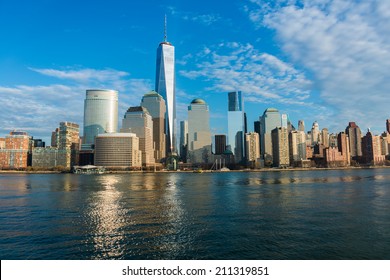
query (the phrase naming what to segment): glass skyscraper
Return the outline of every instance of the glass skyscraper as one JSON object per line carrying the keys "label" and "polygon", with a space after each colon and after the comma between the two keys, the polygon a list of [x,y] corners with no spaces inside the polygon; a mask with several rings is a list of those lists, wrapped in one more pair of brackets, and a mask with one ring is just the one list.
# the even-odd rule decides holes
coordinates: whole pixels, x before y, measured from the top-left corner
{"label": "glass skyscraper", "polygon": [[86,90],[86,98],[84,104],[84,123],[83,140],[82,149],[87,150],[91,149],[97,135],[104,133],[112,133],[117,132],[118,124],[118,92],[114,90]]}
{"label": "glass skyscraper", "polygon": [[245,125],[244,118],[243,101],[241,91],[234,92],[229,92],[228,95],[228,145],[230,145],[235,157],[236,162],[240,162],[244,156],[244,141]]}
{"label": "glass skyscraper", "polygon": [[167,142],[166,140],[167,147],[166,151],[168,156],[171,152],[172,153],[176,152],[176,111],[175,88],[175,64],[174,47],[171,43],[167,42],[166,29],[165,27],[165,32],[164,41],[160,43],[160,44],[157,50],[156,71],[156,76],[155,91],[161,95],[164,99],[166,103],[165,132],[167,136]]}

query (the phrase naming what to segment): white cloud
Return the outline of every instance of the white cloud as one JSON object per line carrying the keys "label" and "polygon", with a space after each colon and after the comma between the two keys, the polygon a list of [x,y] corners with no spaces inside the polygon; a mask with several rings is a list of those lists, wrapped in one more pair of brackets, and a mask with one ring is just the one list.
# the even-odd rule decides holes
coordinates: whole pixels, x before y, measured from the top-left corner
{"label": "white cloud", "polygon": [[[238,90],[245,92],[246,97],[246,101],[255,102],[268,103],[271,101],[289,104],[306,105],[304,101],[310,97],[310,92],[311,82],[306,78],[304,74],[296,69],[291,65],[282,61],[273,55],[259,52],[250,44],[243,44],[236,42],[229,42],[206,48],[195,57],[194,65],[196,65],[196,69],[192,70],[181,70],[179,74],[190,79],[201,79],[210,83],[209,91],[224,92]],[[200,61],[195,61],[197,57]]]}
{"label": "white cloud", "polygon": [[129,106],[139,106],[142,96],[153,88],[150,80],[140,79],[128,79],[128,73],[111,69],[106,70],[86,69],[73,70],[39,69],[30,68],[37,73],[58,78],[64,81],[62,84],[41,85],[37,86],[23,85],[19,85],[11,87],[4,87],[0,86],[0,97],[2,101],[2,110],[0,110],[0,135],[8,134],[12,129],[20,129],[25,130],[31,135],[38,138],[50,139],[51,131],[58,127],[60,121],[71,121],[80,124],[81,129],[79,133],[82,133],[83,116],[85,93],[87,89],[94,88],[113,89],[119,91],[119,107],[118,112],[120,121]]}
{"label": "white cloud", "polygon": [[209,14],[200,14],[192,12],[181,11],[171,6],[167,8],[169,11],[171,15],[176,16],[182,19],[182,20],[196,22],[204,25],[209,26],[217,22],[222,20],[222,17],[218,14],[211,13]]}
{"label": "white cloud", "polygon": [[320,94],[320,100],[335,113],[327,115],[327,121],[344,128],[349,121],[355,121],[363,128],[368,127],[377,128],[377,132],[383,131],[385,119],[389,117],[388,105],[390,85],[390,2],[378,0],[366,1],[354,1],[350,0],[340,1],[322,0],[312,1],[250,1],[255,3],[255,9],[247,8],[249,18],[260,28],[265,26],[276,31],[276,36],[283,50],[291,59],[294,64],[300,65],[310,73]]}

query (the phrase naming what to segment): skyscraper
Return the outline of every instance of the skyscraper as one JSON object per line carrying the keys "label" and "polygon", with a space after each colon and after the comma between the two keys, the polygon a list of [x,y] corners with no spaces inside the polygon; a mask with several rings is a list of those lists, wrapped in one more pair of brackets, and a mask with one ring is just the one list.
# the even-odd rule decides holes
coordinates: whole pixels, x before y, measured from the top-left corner
{"label": "skyscraper", "polygon": [[215,135],[215,153],[216,155],[220,155],[224,153],[226,149],[226,135]]}
{"label": "skyscraper", "polygon": [[273,165],[277,167],[286,167],[290,165],[289,141],[288,136],[288,132],[287,127],[278,127],[273,129],[271,133],[272,137],[273,160]]}
{"label": "skyscraper", "polygon": [[143,165],[150,165],[155,163],[154,155],[153,142],[153,123],[152,118],[147,109],[141,106],[134,107],[130,107],[125,114],[124,118],[122,121],[122,127],[121,132],[126,133],[135,133],[139,140],[139,148],[142,152],[142,161]]}
{"label": "skyscraper", "polygon": [[280,114],[278,110],[274,108],[267,108],[260,119],[261,127],[260,125],[261,131],[260,135],[261,139],[260,141],[261,145],[261,153],[262,157],[267,165],[273,162],[272,136],[271,137],[272,130],[278,127],[281,127],[281,118]]}
{"label": "skyscraper", "polygon": [[84,104],[84,123],[83,140],[82,149],[87,150],[91,149],[94,144],[95,137],[99,134],[104,133],[112,133],[117,132],[118,124],[118,92],[114,90],[86,90],[86,98]]}
{"label": "skyscraper", "polygon": [[243,100],[242,95],[240,90],[235,92],[229,92],[228,95],[228,145],[230,145],[235,157],[236,162],[240,162],[244,156],[244,144],[245,124],[245,120],[243,107]]}
{"label": "skyscraper", "polygon": [[298,123],[298,131],[305,131],[305,125],[303,120],[299,120]]}
{"label": "skyscraper", "polygon": [[348,136],[349,140],[350,155],[352,159],[357,160],[362,156],[362,145],[361,147],[362,141],[362,137],[360,128],[356,124],[355,122],[349,122],[348,126],[346,127],[345,132]]}
{"label": "skyscraper", "polygon": [[166,21],[165,19],[164,37],[164,41],[160,43],[157,50],[156,71],[155,91],[161,95],[164,99],[166,103],[165,130],[165,134],[167,135],[166,148],[167,146],[166,152],[168,156],[168,154],[176,152],[176,111],[175,88],[175,56],[174,54],[175,50],[173,45],[167,41],[166,25]]}
{"label": "skyscraper", "polygon": [[144,95],[141,102],[141,106],[147,109],[152,118],[153,122],[153,139],[155,150],[155,155],[154,155],[156,162],[160,162],[160,160],[166,156],[166,136],[164,132],[165,121],[164,120],[166,111],[166,107],[165,102],[161,95],[154,91],[150,91],[150,92]]}
{"label": "skyscraper", "polygon": [[194,99],[188,107],[188,158],[191,163],[207,163],[211,154],[211,135],[209,123],[209,110],[208,106],[204,100],[200,99]]}
{"label": "skyscraper", "polygon": [[180,122],[180,156],[183,161],[186,162],[187,158],[188,140],[188,121],[185,120]]}

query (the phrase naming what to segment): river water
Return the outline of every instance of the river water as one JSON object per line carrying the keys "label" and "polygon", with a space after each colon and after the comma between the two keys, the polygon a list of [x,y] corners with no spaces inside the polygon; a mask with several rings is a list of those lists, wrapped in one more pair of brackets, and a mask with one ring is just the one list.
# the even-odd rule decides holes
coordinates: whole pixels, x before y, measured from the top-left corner
{"label": "river water", "polygon": [[356,169],[346,170],[263,172],[193,173],[148,173],[85,175],[63,174],[0,174],[0,259],[337,259],[390,259],[390,169]]}

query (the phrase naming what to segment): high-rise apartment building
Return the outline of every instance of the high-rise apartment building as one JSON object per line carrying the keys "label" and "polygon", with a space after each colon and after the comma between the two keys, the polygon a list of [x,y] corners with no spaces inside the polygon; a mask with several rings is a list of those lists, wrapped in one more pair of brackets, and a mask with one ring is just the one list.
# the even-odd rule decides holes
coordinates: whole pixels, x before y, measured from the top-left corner
{"label": "high-rise apartment building", "polygon": [[382,163],[385,159],[385,158],[384,154],[383,156],[381,150],[381,145],[380,136],[378,136],[374,135],[371,131],[368,131],[364,137],[362,139],[362,153],[363,159],[366,164],[375,165]]}
{"label": "high-rise apartment building", "polygon": [[192,163],[207,163],[210,161],[211,151],[211,135],[209,123],[209,110],[208,106],[204,100],[200,99],[194,99],[188,107],[188,161]]}
{"label": "high-rise apartment building", "polygon": [[30,136],[28,136],[27,132],[21,131],[13,131],[8,135],[6,136],[3,144],[4,148],[0,150],[0,169],[26,169],[28,161],[28,155],[30,151]]}
{"label": "high-rise apartment building", "polygon": [[305,131],[305,125],[303,120],[299,120],[298,123],[298,131]]}
{"label": "high-rise apartment building", "polygon": [[272,130],[278,127],[281,127],[281,118],[280,114],[278,110],[274,108],[267,108],[264,112],[260,119],[261,127],[260,141],[261,145],[261,154],[262,158],[266,164],[273,162],[272,135]]}
{"label": "high-rise apartment building", "polygon": [[65,168],[69,169],[73,166],[78,164],[78,155],[80,138],[79,135],[79,125],[75,123],[69,122],[61,122],[59,128],[58,146],[57,146],[59,150],[64,150],[66,154],[66,159],[63,165]]}
{"label": "high-rise apartment building", "polygon": [[315,121],[312,126],[311,131],[311,144],[313,145],[317,145],[315,144],[321,143],[321,134],[319,129],[319,125],[317,121]]}
{"label": "high-rise apartment building", "polygon": [[327,128],[323,128],[321,131],[320,137],[321,135],[321,141],[320,141],[324,146],[325,148],[329,147],[329,130]]}
{"label": "high-rise apartment building", "polygon": [[139,140],[139,148],[142,152],[142,159],[143,165],[151,165],[156,162],[154,158],[153,137],[153,123],[152,118],[148,111],[145,107],[139,106],[134,107],[130,107],[125,114],[122,123],[121,133],[135,133]]}
{"label": "high-rise apartment building", "polygon": [[166,145],[166,149],[167,155],[171,154],[176,152],[176,109],[175,86],[175,49],[173,45],[167,41],[166,28],[166,20],[165,22],[164,40],[159,45],[157,50],[156,71],[155,91],[161,95],[164,99],[166,103],[165,129],[165,133],[167,137]]}
{"label": "high-rise apartment building", "polygon": [[345,132],[348,136],[349,141],[350,155],[352,159],[357,160],[362,156],[362,149],[361,145],[362,141],[362,137],[360,128],[356,124],[355,122],[349,122],[348,126],[346,127]]}
{"label": "high-rise apartment building", "polygon": [[230,145],[233,153],[235,157],[236,162],[242,161],[244,156],[244,144],[245,124],[244,107],[242,94],[241,91],[236,91],[234,92],[229,92],[228,95],[228,145]]}
{"label": "high-rise apartment building", "polygon": [[246,155],[246,159],[249,167],[255,168],[259,167],[260,152],[259,141],[259,134],[255,132],[245,133]]}
{"label": "high-rise apartment building", "polygon": [[273,129],[271,133],[272,137],[273,160],[273,166],[278,167],[286,167],[290,165],[289,141],[288,136],[288,132],[287,127],[278,127],[274,129]]}
{"label": "high-rise apartment building", "polygon": [[141,103],[141,106],[147,109],[152,118],[153,124],[153,131],[154,153],[154,157],[156,162],[160,162],[166,155],[166,136],[164,132],[165,128],[165,121],[166,107],[165,102],[161,95],[154,91],[151,91],[143,96]]}
{"label": "high-rise apartment building", "polygon": [[305,160],[306,160],[306,135],[304,131],[291,131],[289,134],[289,142],[290,162],[293,164],[300,161]]}
{"label": "high-rise apartment building", "polygon": [[347,165],[350,165],[350,151],[348,135],[346,133],[342,132],[339,132],[337,136],[337,144],[339,152],[341,152],[342,156],[343,156],[345,161]]}
{"label": "high-rise apartment building", "polygon": [[84,104],[84,124],[83,139],[82,150],[89,150],[93,147],[95,138],[98,134],[107,133],[113,133],[117,132],[118,124],[118,92],[114,90],[86,90],[86,98]]}

